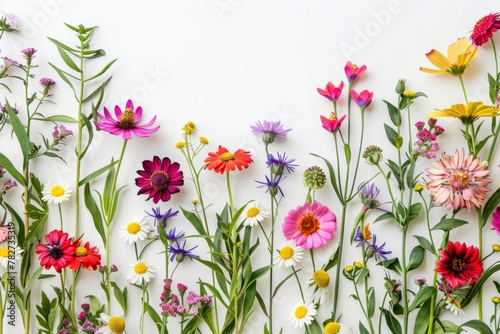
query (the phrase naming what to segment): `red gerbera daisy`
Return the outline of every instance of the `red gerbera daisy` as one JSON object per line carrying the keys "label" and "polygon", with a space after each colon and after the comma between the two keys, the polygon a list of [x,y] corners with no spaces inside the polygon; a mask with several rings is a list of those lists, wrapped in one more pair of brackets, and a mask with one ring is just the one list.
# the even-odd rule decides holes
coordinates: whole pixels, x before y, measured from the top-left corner
{"label": "red gerbera daisy", "polygon": [[66,268],[72,260],[76,250],[76,246],[73,242],[72,238],[69,238],[68,234],[61,230],[54,230],[45,236],[46,244],[38,244],[36,247],[36,253],[39,254],[40,265],[45,267],[45,269],[49,269],[53,266],[58,273],[60,273],[62,268]]}
{"label": "red gerbera daisy", "polygon": [[78,270],[80,266],[88,270],[96,270],[98,265],[100,265],[101,261],[101,256],[98,252],[98,248],[95,246],[91,248],[88,241],[82,246],[80,243],[80,238],[73,243],[76,247],[75,252],[71,261],[69,264],[69,267],[74,270]]}
{"label": "red gerbera daisy", "polygon": [[239,149],[233,153],[229,152],[226,148],[219,145],[217,152],[209,152],[209,157],[205,158],[204,162],[208,163],[204,169],[213,170],[218,173],[223,174],[224,172],[228,172],[233,171],[237,168],[241,170],[248,167],[253,161],[250,152]]}
{"label": "red gerbera daisy", "polygon": [[492,13],[485,16],[476,22],[471,35],[471,39],[473,44],[477,46],[480,46],[486,43],[493,35],[493,33],[500,29],[500,13]]}
{"label": "red gerbera daisy", "polygon": [[454,289],[465,286],[469,281],[471,285],[475,283],[483,272],[483,267],[482,262],[479,256],[479,251],[477,247],[473,246],[468,246],[464,243],[449,241],[447,248],[440,251],[440,259],[436,263],[436,272],[442,275],[443,279]]}
{"label": "red gerbera daisy", "polygon": [[115,110],[116,121],[111,115],[106,107],[104,107],[104,115],[97,113],[97,115],[101,120],[100,122],[94,121],[96,127],[114,135],[119,135],[121,134],[124,140],[128,140],[132,138],[132,133],[139,137],[146,137],[158,131],[160,127],[148,128],[153,125],[156,119],[155,115],[152,120],[146,124],[142,125],[136,124],[139,122],[142,115],[142,107],[137,107],[134,112],[133,102],[129,99],[123,112],[119,106],[115,106]]}
{"label": "red gerbera daisy", "polygon": [[135,179],[136,185],[141,188],[137,194],[149,194],[148,200],[152,197],[155,204],[161,200],[165,202],[170,200],[171,195],[180,191],[179,186],[184,185],[183,172],[179,170],[180,166],[176,161],[172,163],[170,159],[166,157],[160,160],[159,156],[154,156],[153,161],[147,160],[142,162],[144,170],[136,171],[141,177]]}

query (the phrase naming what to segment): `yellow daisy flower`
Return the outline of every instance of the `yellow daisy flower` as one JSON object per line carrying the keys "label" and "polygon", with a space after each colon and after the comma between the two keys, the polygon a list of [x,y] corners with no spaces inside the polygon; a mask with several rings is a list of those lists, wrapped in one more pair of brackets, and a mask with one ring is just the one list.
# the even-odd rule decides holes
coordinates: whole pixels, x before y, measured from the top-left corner
{"label": "yellow daisy flower", "polygon": [[471,45],[466,38],[459,38],[457,41],[449,46],[447,52],[447,56],[445,56],[440,52],[434,49],[433,49],[425,55],[429,61],[439,69],[432,69],[420,67],[420,70],[427,73],[437,74],[447,72],[455,76],[460,76],[464,73],[465,69],[472,60],[477,54],[477,48],[475,45]]}
{"label": "yellow daisy flower", "polygon": [[435,109],[435,111],[428,114],[426,118],[445,117],[452,117],[459,118],[463,124],[472,124],[476,120],[481,117],[491,117],[498,116],[498,112],[500,108],[491,106],[484,105],[482,102],[470,102],[466,105],[462,104],[453,104],[450,108],[442,109]]}

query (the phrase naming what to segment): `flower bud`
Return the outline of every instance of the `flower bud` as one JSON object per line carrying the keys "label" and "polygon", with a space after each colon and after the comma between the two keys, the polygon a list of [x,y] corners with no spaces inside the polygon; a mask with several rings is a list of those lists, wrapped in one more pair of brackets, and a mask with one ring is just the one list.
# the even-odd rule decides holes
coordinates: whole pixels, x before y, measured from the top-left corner
{"label": "flower bud", "polygon": [[499,304],[500,302],[500,297],[496,296],[492,297],[492,302],[495,304]]}
{"label": "flower bud", "polygon": [[382,159],[383,157],[381,148],[375,145],[371,145],[367,147],[363,153],[363,157],[369,165],[378,165]]}
{"label": "flower bud", "polygon": [[405,90],[405,79],[399,79],[395,89],[397,91],[395,92],[402,95]]}
{"label": "flower bud", "polygon": [[308,188],[318,190],[316,189],[321,189],[325,184],[327,179],[326,175],[322,169],[317,166],[313,166],[306,169],[302,177],[303,185]]}
{"label": "flower bud", "polygon": [[493,244],[492,247],[493,251],[497,252],[500,251],[500,245],[498,244]]}
{"label": "flower bud", "polygon": [[175,148],[180,149],[184,148],[186,144],[185,142],[181,141],[179,142],[177,142],[175,146]]}

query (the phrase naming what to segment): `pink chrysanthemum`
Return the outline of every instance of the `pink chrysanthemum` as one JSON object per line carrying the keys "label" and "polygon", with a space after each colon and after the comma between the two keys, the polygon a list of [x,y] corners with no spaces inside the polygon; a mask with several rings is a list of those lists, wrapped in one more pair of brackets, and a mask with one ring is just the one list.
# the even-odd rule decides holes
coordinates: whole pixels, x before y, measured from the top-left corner
{"label": "pink chrysanthemum", "polygon": [[146,137],[158,131],[160,125],[153,128],[148,128],[153,125],[156,119],[155,115],[152,120],[146,124],[142,125],[136,124],[139,122],[142,115],[142,107],[137,107],[134,111],[134,106],[132,101],[128,99],[125,109],[123,112],[119,106],[115,106],[115,114],[116,118],[115,120],[106,107],[104,109],[104,115],[97,113],[97,115],[101,120],[100,122],[94,121],[96,127],[114,135],[119,135],[121,134],[124,140],[130,140],[132,137],[132,133],[139,137]]}
{"label": "pink chrysanthemum", "polygon": [[319,248],[333,238],[333,234],[336,230],[336,216],[326,207],[316,201],[312,203],[307,202],[303,205],[289,211],[282,225],[282,230],[284,235],[287,240],[295,240],[296,244],[303,247],[304,249]]}
{"label": "pink chrysanthemum", "polygon": [[470,154],[466,157],[463,149],[460,151],[456,150],[455,154],[452,157],[444,153],[439,161],[434,163],[435,168],[426,168],[427,176],[430,180],[427,184],[428,189],[434,197],[434,204],[440,204],[445,205],[447,209],[453,208],[455,211],[465,207],[471,212],[472,205],[479,207],[483,204],[487,196],[486,193],[491,190],[485,186],[493,181],[487,177],[491,171],[485,169],[487,163],[481,163],[480,158],[475,158]]}
{"label": "pink chrysanthemum", "polygon": [[500,13],[492,13],[483,17],[477,21],[474,27],[470,38],[475,46],[480,46],[488,42],[490,38],[492,38],[494,32],[500,29]]}

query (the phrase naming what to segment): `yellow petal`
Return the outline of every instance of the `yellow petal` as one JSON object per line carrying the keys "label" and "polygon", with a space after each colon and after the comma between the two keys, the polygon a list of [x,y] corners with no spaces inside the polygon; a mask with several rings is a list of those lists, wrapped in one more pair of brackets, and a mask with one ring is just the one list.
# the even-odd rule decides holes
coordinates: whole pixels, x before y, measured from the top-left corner
{"label": "yellow petal", "polygon": [[428,68],[420,67],[419,70],[423,72],[437,74],[446,72],[443,70],[430,69]]}
{"label": "yellow petal", "polygon": [[470,45],[466,39],[464,38],[459,38],[455,43],[451,44],[448,48],[447,58],[452,64],[456,64],[458,63],[458,59],[460,55],[466,53]]}
{"label": "yellow petal", "polygon": [[445,71],[450,68],[452,64],[450,62],[443,54],[436,50],[432,49],[431,51],[426,54],[426,56],[431,63],[440,69]]}

